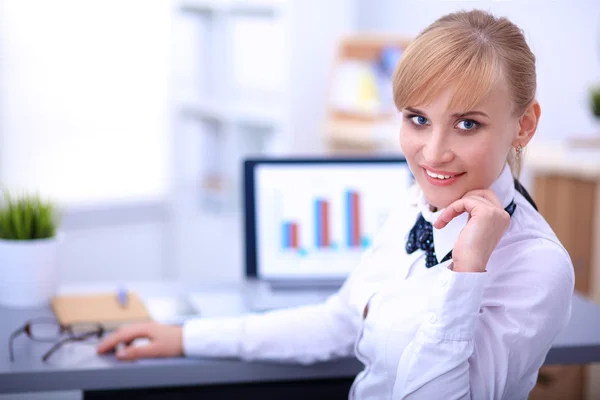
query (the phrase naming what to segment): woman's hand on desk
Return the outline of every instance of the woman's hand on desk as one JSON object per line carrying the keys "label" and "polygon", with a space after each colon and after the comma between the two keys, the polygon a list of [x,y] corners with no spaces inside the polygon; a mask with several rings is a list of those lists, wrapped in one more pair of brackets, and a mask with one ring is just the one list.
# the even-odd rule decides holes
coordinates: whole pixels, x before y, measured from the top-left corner
{"label": "woman's hand on desk", "polygon": [[[98,354],[106,353],[117,349],[116,358],[123,360],[134,360],[140,358],[176,357],[183,355],[183,350],[182,327],[166,325],[151,322],[130,325],[122,328],[111,334],[107,337],[98,345],[97,350]],[[132,345],[132,342],[137,339],[149,339],[149,344],[140,346]],[[123,347],[117,348],[122,343]]]}

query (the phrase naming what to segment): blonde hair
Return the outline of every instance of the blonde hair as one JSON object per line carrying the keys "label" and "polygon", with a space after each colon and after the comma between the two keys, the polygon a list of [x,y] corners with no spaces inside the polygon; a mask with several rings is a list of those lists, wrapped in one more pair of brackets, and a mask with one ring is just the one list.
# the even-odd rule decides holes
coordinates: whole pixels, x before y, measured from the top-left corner
{"label": "blonde hair", "polygon": [[[481,10],[457,12],[441,17],[420,33],[404,52],[394,74],[393,83],[394,102],[399,111],[410,105],[425,104],[430,101],[451,83],[456,84],[457,89],[450,102],[450,108],[465,111],[472,109],[489,91],[497,80],[503,79],[507,86],[514,105],[514,113],[520,115],[535,98],[536,84],[535,57],[526,42],[522,30],[506,18],[494,16]],[[514,177],[518,177],[521,166],[521,159],[516,159],[514,148],[507,157]]]}

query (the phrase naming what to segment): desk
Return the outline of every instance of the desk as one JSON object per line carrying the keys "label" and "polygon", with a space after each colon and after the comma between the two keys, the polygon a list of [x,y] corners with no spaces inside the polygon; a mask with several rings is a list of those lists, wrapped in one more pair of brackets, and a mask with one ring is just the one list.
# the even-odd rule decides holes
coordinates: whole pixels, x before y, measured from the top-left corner
{"label": "desk", "polygon": [[[202,391],[210,398],[219,390],[219,398],[237,399],[235,389],[242,389],[245,398],[256,392],[262,399],[281,398],[282,390],[286,390],[286,400],[311,396],[316,399],[321,397],[317,394],[335,393],[340,395],[327,395],[327,398],[347,398],[347,391],[355,375],[362,369],[362,365],[354,358],[345,359],[305,366],[291,364],[260,362],[248,363],[236,360],[194,359],[189,358],[140,360],[133,362],[119,362],[112,355],[96,356],[94,346],[79,343],[58,352],[45,364],[40,360],[42,355],[49,347],[49,343],[35,343],[21,336],[15,343],[15,363],[10,363],[7,345],[10,334],[25,321],[32,318],[53,315],[49,309],[19,311],[0,308],[0,393],[83,390],[85,399],[96,399],[106,395],[112,398],[120,398],[114,390],[133,389],[137,390],[152,389],[154,394],[161,394],[160,388],[171,390],[178,387],[181,395]],[[600,361],[600,308],[575,293],[570,325],[560,336],[548,355],[546,364],[582,364]],[[254,290],[249,284],[240,287],[203,289],[195,292],[195,302],[205,305],[204,316],[233,315],[245,312],[243,298]],[[134,287],[143,297],[177,293],[181,285],[141,284]],[[135,398],[136,392],[120,392],[128,399]],[[138,392],[139,398],[152,398],[148,392]],[[281,388],[276,382],[287,382]],[[171,391],[168,398],[184,398],[175,397]],[[307,381],[311,381],[309,385],[300,385]],[[272,393],[278,393],[278,397],[271,397]],[[223,390],[232,391],[226,395]]]}

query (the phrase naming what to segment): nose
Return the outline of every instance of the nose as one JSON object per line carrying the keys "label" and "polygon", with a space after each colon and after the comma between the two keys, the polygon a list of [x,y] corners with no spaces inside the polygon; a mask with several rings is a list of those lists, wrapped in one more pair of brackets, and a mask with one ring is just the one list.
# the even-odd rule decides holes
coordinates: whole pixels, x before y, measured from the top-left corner
{"label": "nose", "polygon": [[454,157],[449,145],[448,136],[443,131],[437,130],[432,132],[427,139],[423,147],[423,157],[428,165],[432,166],[444,164],[450,162]]}

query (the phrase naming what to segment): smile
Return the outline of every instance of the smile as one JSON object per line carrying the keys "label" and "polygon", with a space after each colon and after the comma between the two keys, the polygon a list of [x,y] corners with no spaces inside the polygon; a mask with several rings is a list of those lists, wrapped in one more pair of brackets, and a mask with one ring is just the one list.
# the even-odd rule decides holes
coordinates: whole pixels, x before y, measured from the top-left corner
{"label": "smile", "polygon": [[443,175],[434,173],[426,169],[425,170],[427,174],[428,175],[433,178],[443,180],[445,179],[449,179],[454,177],[457,175]]}
{"label": "smile", "polygon": [[462,176],[466,173],[456,173],[445,171],[434,172],[424,167],[425,175],[429,183],[435,186],[447,186],[451,185],[455,182]]}

